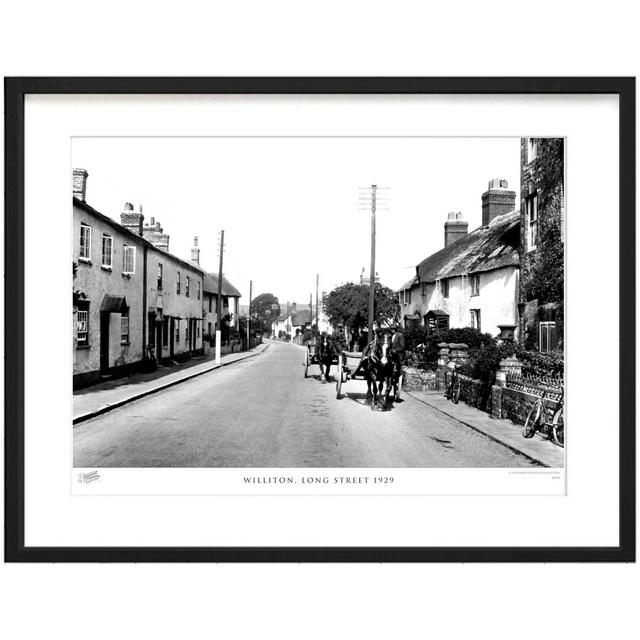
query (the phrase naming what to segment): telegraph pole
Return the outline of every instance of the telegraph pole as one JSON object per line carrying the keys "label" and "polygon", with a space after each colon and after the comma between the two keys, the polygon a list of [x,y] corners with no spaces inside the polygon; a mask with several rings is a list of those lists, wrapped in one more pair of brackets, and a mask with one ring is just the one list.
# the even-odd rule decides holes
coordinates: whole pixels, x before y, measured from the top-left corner
{"label": "telegraph pole", "polygon": [[376,274],[375,270],[376,248],[376,213],[380,208],[380,202],[386,205],[386,200],[380,198],[379,191],[388,189],[388,187],[381,187],[372,183],[369,187],[361,189],[361,193],[359,199],[360,210],[366,210],[371,212],[371,242],[370,273],[369,284],[370,288],[369,297],[368,330],[368,339],[372,341],[374,328],[375,290],[375,282]]}
{"label": "telegraph pole", "polygon": [[319,283],[319,274],[317,274],[316,277],[316,312],[315,316],[316,324],[316,334],[319,335],[319,301],[318,297]]}
{"label": "telegraph pole", "polygon": [[371,249],[370,272],[370,286],[369,309],[368,319],[369,331],[369,340],[372,340],[373,336],[374,314],[375,290],[375,259],[376,237],[376,206],[377,184],[371,185]]}
{"label": "telegraph pole", "polygon": [[220,363],[221,336],[222,314],[222,289],[223,267],[224,239],[224,230],[222,230],[220,237],[219,260],[218,285],[218,290],[216,310],[217,319],[216,334],[216,340],[215,361],[218,366]]}
{"label": "telegraph pole", "polygon": [[249,310],[247,322],[247,349],[251,349],[250,340],[250,334],[251,312],[252,289],[252,280],[250,280],[249,301]]}

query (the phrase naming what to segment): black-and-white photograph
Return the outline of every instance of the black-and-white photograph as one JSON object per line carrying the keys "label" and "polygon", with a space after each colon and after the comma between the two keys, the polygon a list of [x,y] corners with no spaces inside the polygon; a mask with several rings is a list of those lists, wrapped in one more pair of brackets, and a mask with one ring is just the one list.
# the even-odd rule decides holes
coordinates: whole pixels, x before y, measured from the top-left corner
{"label": "black-and-white photograph", "polygon": [[123,468],[564,468],[565,143],[563,138],[361,137],[77,137],[72,142],[73,250],[73,466],[80,469]]}

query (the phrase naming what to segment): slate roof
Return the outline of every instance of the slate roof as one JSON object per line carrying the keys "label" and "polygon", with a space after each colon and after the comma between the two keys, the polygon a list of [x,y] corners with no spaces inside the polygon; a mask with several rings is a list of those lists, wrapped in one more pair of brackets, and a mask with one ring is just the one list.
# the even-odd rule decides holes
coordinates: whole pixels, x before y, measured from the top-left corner
{"label": "slate roof", "polygon": [[[478,228],[420,262],[416,268],[418,281],[430,283],[443,278],[493,270],[502,267],[519,265],[520,223],[520,215],[518,211],[497,216],[488,226]],[[406,284],[403,288],[410,288]]]}
{"label": "slate roof", "polygon": [[[218,274],[214,273],[208,273],[204,272],[203,277],[204,280],[203,285],[204,292],[211,293],[217,295],[218,291]],[[236,297],[240,298],[241,296],[240,292],[231,284],[223,274],[222,281],[222,296]]]}

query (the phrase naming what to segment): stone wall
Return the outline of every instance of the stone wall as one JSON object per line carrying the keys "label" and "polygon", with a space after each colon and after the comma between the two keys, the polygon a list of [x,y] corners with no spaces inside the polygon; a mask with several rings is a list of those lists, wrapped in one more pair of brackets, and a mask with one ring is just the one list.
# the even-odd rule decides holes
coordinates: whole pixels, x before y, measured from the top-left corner
{"label": "stone wall", "polygon": [[407,366],[403,368],[403,388],[412,391],[417,391],[436,390],[436,376],[435,371],[415,368]]}
{"label": "stone wall", "polygon": [[[539,396],[522,390],[494,386],[492,390],[492,417],[508,419],[519,425],[524,425],[527,417],[531,409],[537,400]],[[549,421],[552,419],[554,413],[559,407],[559,402],[545,397],[544,402],[546,416]]]}

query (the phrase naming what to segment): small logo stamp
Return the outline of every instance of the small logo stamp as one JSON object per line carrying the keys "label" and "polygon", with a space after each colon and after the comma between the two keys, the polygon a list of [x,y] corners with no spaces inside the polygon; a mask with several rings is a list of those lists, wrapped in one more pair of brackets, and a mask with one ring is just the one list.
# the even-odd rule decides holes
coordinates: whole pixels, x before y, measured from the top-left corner
{"label": "small logo stamp", "polygon": [[95,471],[79,473],[78,476],[78,483],[84,484],[88,484],[99,480],[100,476],[97,470]]}

